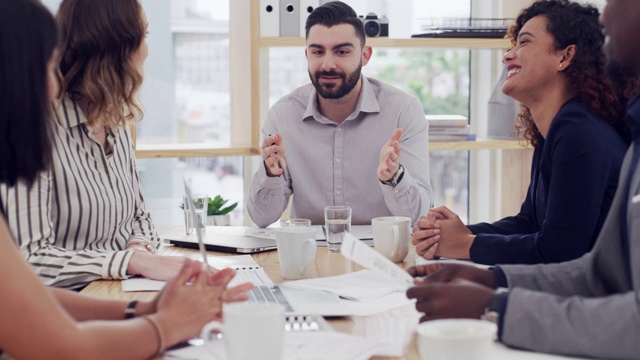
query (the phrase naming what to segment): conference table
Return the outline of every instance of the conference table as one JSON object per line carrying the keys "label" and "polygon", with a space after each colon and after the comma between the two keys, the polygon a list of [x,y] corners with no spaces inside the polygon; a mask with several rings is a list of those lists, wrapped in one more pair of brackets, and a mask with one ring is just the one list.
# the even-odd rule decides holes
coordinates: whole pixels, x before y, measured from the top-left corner
{"label": "conference table", "polygon": [[[332,328],[336,331],[378,340],[393,339],[404,342],[404,354],[400,357],[384,357],[376,356],[371,359],[420,360],[417,348],[415,326],[407,326],[407,321],[416,321],[415,312],[412,304],[401,307],[369,316],[358,316],[327,319]],[[318,247],[316,256],[312,265],[310,277],[314,278],[334,276],[362,270],[362,267],[346,259],[339,253],[328,252],[326,247]],[[127,300],[152,300],[157,293],[152,291],[138,292],[123,292],[120,280],[101,280],[92,282],[80,292],[100,298]],[[513,349],[496,342],[492,346],[492,354],[491,359],[544,360],[577,359],[576,358],[551,355]],[[262,267],[274,283],[285,282],[280,273],[279,262],[277,251],[267,251],[251,255],[253,259]],[[158,252],[162,255],[183,256],[191,258],[199,258],[199,252],[194,249],[177,247],[165,243]],[[407,268],[414,265],[415,251],[410,251],[404,262],[397,265]],[[230,256],[235,254],[215,252],[209,252],[210,255],[221,256]],[[162,238],[163,231],[176,231],[172,226],[158,231]]]}

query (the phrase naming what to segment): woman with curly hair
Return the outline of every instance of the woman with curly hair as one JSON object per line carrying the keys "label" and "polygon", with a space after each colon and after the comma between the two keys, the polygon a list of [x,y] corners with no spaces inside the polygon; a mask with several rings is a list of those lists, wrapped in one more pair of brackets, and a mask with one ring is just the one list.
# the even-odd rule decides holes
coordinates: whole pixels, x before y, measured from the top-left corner
{"label": "woman with curly hair", "polygon": [[144,9],[137,0],[64,0],[56,14],[61,37],[59,71],[62,98],[53,105],[54,115],[50,125],[53,134],[52,166],[36,178],[32,186],[21,182],[0,186],[0,199],[5,208],[8,221],[23,255],[47,285],[78,289],[97,279],[123,279],[138,274],[152,279],[165,280],[175,277],[182,265],[184,258],[154,255],[161,243],[145,205],[136,165],[132,138],[128,128],[130,123],[142,119],[142,110],[135,98],[142,82],[143,65],[148,53],[146,39],[147,21]]}
{"label": "woman with curly hair", "polygon": [[530,185],[519,214],[494,222],[465,226],[456,214],[445,207],[435,208],[420,220],[414,230],[414,242],[418,253],[428,259],[438,256],[470,260],[482,264],[513,263],[527,264],[561,262],[580,257],[591,249],[603,224],[617,187],[619,171],[630,137],[626,123],[624,105],[635,85],[620,78],[614,83],[605,76],[605,58],[602,52],[604,37],[598,21],[599,13],[595,7],[562,0],[541,0],[523,10],[507,34],[513,46],[502,58],[509,72],[501,91],[521,103],[521,111],[518,117],[517,130],[534,148]]}

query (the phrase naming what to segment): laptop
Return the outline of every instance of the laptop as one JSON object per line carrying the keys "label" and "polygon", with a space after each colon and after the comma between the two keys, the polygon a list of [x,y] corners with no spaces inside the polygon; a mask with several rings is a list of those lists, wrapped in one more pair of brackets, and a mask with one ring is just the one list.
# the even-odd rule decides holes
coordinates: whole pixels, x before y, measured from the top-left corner
{"label": "laptop", "polygon": [[248,301],[257,302],[268,302],[281,304],[286,315],[318,315],[328,317],[340,317],[353,315],[353,312],[338,295],[324,291],[319,290],[301,289],[292,288],[285,285],[262,285],[256,286],[248,293],[249,297]]}
{"label": "laptop", "polygon": [[[203,235],[203,242],[206,250],[211,251],[245,254],[249,254],[272,250],[276,250],[276,240],[272,238],[262,238],[247,236],[245,235],[247,227],[243,226],[207,226],[206,231]],[[179,247],[198,248],[198,239],[196,234],[186,235],[183,229],[164,234],[164,241]]]}

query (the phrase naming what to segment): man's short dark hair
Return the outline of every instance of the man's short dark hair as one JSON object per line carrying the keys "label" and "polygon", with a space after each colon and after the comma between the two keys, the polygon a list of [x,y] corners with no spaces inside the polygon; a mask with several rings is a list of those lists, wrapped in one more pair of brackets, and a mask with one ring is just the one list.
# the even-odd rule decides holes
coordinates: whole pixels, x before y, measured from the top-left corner
{"label": "man's short dark hair", "polygon": [[308,16],[305,27],[306,34],[306,38],[308,38],[311,27],[315,25],[322,25],[328,27],[341,24],[349,24],[353,26],[356,35],[361,40],[361,46],[365,46],[365,35],[363,23],[358,17],[355,11],[348,5],[340,1],[332,1],[318,7]]}

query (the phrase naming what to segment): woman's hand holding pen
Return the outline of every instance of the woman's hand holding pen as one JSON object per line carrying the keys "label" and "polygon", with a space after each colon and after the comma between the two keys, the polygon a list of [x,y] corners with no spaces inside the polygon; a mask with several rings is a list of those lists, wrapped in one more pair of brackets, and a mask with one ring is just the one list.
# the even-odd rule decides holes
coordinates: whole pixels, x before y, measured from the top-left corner
{"label": "woman's hand holding pen", "polygon": [[285,148],[282,136],[278,133],[268,136],[263,140],[262,149],[262,157],[267,175],[271,177],[277,177],[283,174],[284,170],[286,167],[286,163],[284,159]]}

